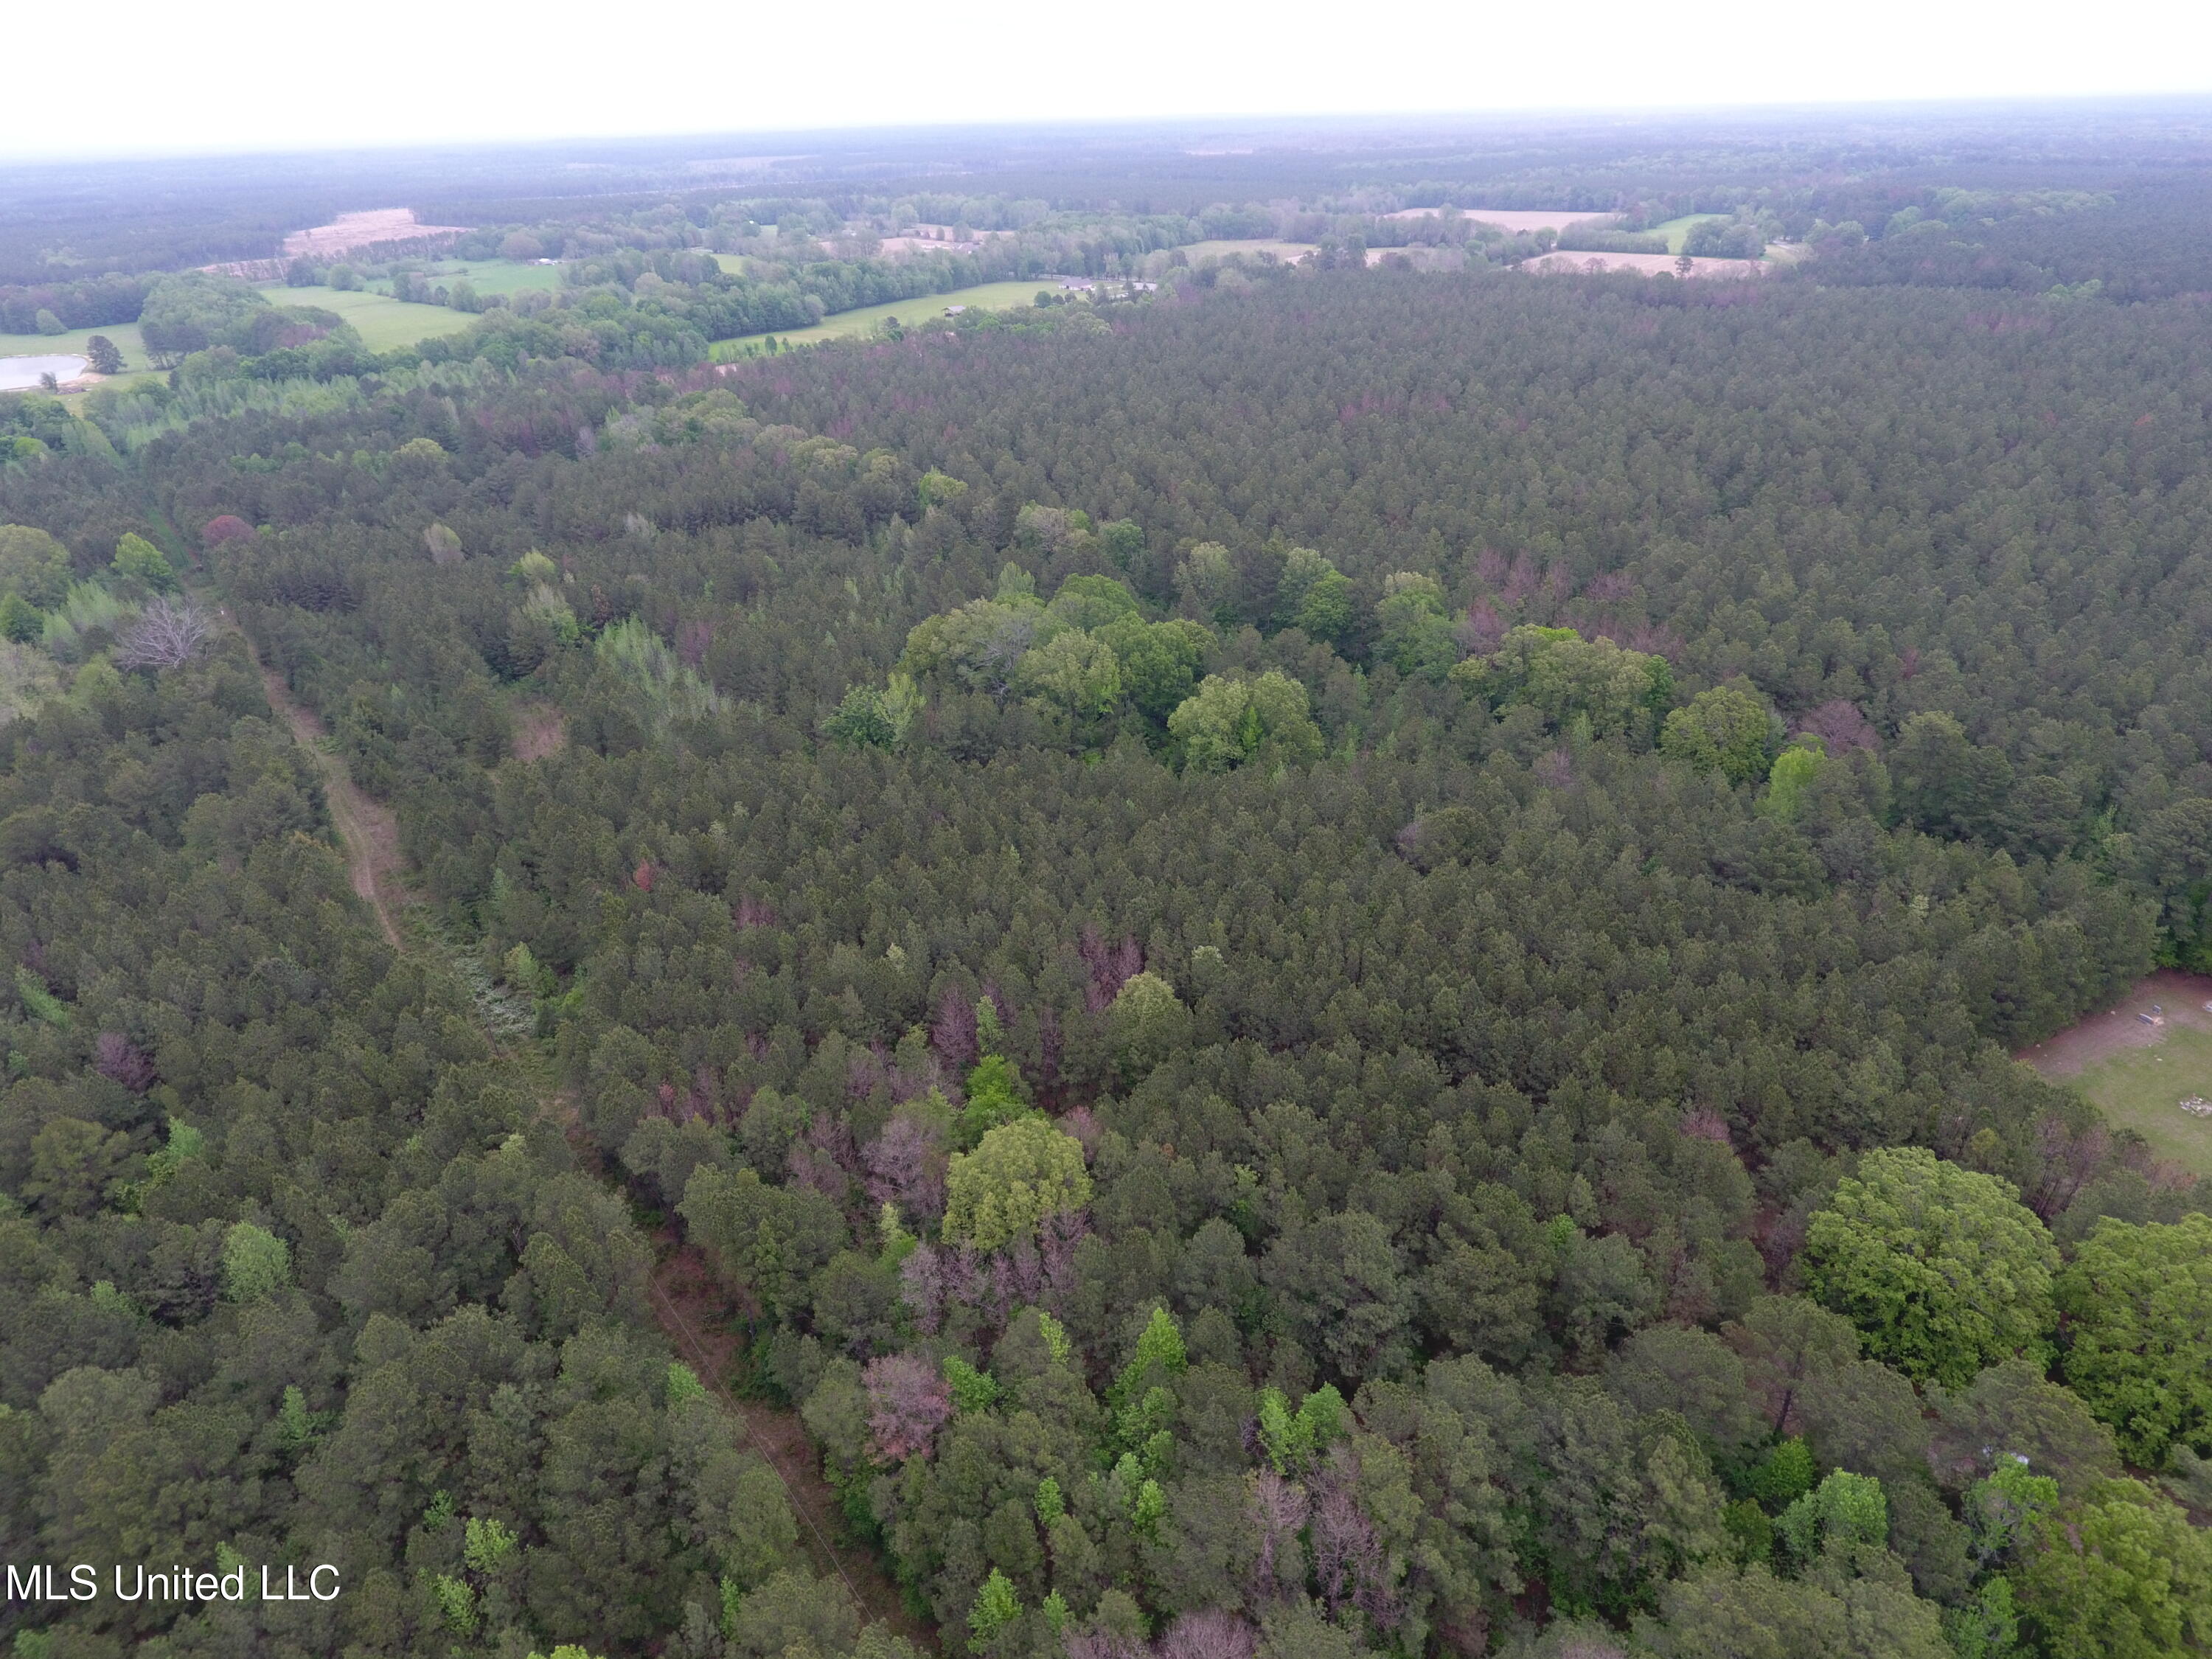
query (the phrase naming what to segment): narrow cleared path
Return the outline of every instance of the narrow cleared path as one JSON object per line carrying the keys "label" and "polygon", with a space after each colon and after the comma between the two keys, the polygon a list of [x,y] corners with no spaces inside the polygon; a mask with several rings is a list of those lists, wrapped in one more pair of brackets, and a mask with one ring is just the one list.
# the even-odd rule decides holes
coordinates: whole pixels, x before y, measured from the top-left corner
{"label": "narrow cleared path", "polygon": [[[733,1327],[733,1309],[696,1248],[685,1244],[673,1222],[653,1238],[657,1261],[647,1289],[653,1317],[672,1349],[734,1413],[744,1429],[744,1444],[763,1457],[783,1486],[800,1527],[800,1542],[815,1572],[842,1583],[864,1624],[879,1620],[927,1651],[938,1648],[935,1632],[908,1611],[900,1593],[872,1553],[842,1540],[839,1499],[822,1475],[813,1444],[797,1413],[737,1395],[729,1385],[742,1346]],[[407,885],[396,816],[359,788],[326,742],[323,722],[294,696],[280,673],[265,665],[240,629],[271,706],[318,771],[356,892],[371,907],[386,939],[398,950],[411,948],[399,925],[399,911],[417,900]],[[621,1186],[601,1149],[587,1137],[572,1104],[555,1091],[534,1087],[541,1110],[558,1122],[584,1166],[619,1192]],[[495,1049],[511,1054],[512,1045],[488,1029]],[[226,625],[237,629],[227,609],[220,612]]]}
{"label": "narrow cleared path", "polygon": [[246,642],[264,684],[265,694],[317,770],[334,825],[345,854],[354,890],[371,906],[388,941],[397,949],[404,945],[397,921],[398,907],[411,901],[403,884],[404,866],[395,814],[365,794],[351,779],[343,762],[325,744],[327,733],[319,716],[294,698],[281,675],[261,661],[249,638]]}

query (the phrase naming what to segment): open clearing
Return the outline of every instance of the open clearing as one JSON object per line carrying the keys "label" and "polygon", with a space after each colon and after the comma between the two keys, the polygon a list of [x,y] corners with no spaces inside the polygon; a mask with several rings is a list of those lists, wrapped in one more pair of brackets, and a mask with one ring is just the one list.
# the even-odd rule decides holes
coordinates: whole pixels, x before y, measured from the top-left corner
{"label": "open clearing", "polygon": [[74,330],[56,335],[0,333],[0,357],[69,356],[85,356],[91,336],[104,335],[112,341],[123,356],[125,371],[142,370],[149,367],[138,325],[133,323]]}
{"label": "open clearing", "polygon": [[[1619,216],[1613,213],[1559,210],[1490,210],[1476,208],[1458,210],[1459,216],[1471,222],[1496,226],[1510,234],[1530,233],[1547,228],[1561,230],[1571,225],[1613,222]],[[1438,217],[1446,210],[1439,208],[1404,209],[1383,216],[1395,221]]]}
{"label": "open clearing", "polygon": [[[770,331],[781,343],[802,344],[868,334],[885,318],[896,316],[908,328],[943,321],[945,308],[955,304],[981,310],[1006,311],[1030,307],[1040,289],[1059,292],[1058,283],[1042,278],[983,284],[945,293],[863,307],[833,314],[811,327],[787,331]],[[710,352],[714,362],[732,361],[743,355],[745,348],[769,337],[765,332],[714,342]]]}
{"label": "open clearing", "polygon": [[977,252],[981,244],[975,240],[945,240],[904,236],[886,236],[878,240],[879,252],[885,257],[902,257],[938,253],[965,254]]}
{"label": "open clearing", "polygon": [[1238,253],[1253,258],[1266,254],[1292,264],[1317,251],[1316,244],[1265,239],[1249,240],[1212,240],[1182,246],[1182,250],[1194,265],[1206,257],[1220,258]]}
{"label": "open clearing", "polygon": [[[1550,254],[1526,262],[1522,269],[1547,274],[1628,270],[1648,276],[1677,272],[1677,256],[1652,253],[1603,253],[1566,252]],[[1762,261],[1701,257],[1692,258],[1690,276],[1699,278],[1741,279],[1765,275],[1771,268]]]}
{"label": "open clearing", "polygon": [[[2077,1091],[2100,1107],[2114,1126],[2139,1132],[2159,1158],[2179,1163],[2197,1174],[2212,1175],[2212,1116],[2200,1117],[2179,1110],[2179,1101],[2193,1096],[2212,1098],[2212,1015],[2203,1006],[2212,1000],[2212,977],[2165,971],[2139,982],[2108,1012],[2096,1014],[2043,1043],[2019,1051],[2015,1055],[2050,1080]],[[2140,1018],[2147,1013],[2162,1022],[2154,1025]]]}
{"label": "open clearing", "polygon": [[449,284],[458,279],[466,279],[480,294],[511,296],[527,290],[557,291],[561,285],[561,271],[558,264],[540,264],[533,261],[493,259],[464,263],[449,261],[426,267],[424,273],[434,283]]}
{"label": "open clearing", "polygon": [[[474,316],[441,307],[410,304],[368,290],[342,290],[319,286],[295,288],[276,283],[262,289],[272,304],[316,307],[336,313],[356,328],[368,350],[384,351],[459,331],[474,320]],[[137,323],[69,331],[60,335],[0,334],[0,358],[85,356],[93,334],[106,335],[122,354],[125,377],[155,373]],[[481,292],[510,294],[533,287],[552,289],[558,282],[558,269],[503,262],[483,262],[440,274],[448,283],[465,270]]]}
{"label": "open clearing", "polygon": [[420,224],[411,209],[392,208],[337,214],[331,223],[292,233],[284,239],[283,249],[286,258],[306,256],[324,259],[381,244],[463,234],[469,228]]}
{"label": "open clearing", "polygon": [[410,303],[365,290],[342,290],[319,286],[296,288],[278,286],[264,289],[273,303],[316,307],[336,313],[356,329],[368,349],[383,351],[459,331],[474,321],[474,315],[440,307]]}
{"label": "open clearing", "polygon": [[1651,227],[1647,234],[1665,235],[1669,253],[1679,254],[1682,252],[1690,229],[1697,224],[1706,221],[1724,220],[1729,216],[1716,213],[1686,215]]}

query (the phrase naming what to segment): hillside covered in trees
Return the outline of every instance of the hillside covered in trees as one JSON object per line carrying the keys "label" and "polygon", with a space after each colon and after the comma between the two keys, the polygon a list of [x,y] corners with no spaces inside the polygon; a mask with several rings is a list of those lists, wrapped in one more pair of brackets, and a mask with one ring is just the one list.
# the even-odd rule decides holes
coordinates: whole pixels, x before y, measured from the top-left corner
{"label": "hillside covered in trees", "polygon": [[[920,1640],[988,1659],[2125,1658],[2212,1650],[2212,1228],[2204,1183],[2011,1060],[2159,964],[2212,970],[2212,354],[2182,185],[2094,169],[1725,185],[1587,158],[1536,158],[1644,222],[1680,206],[1803,242],[1806,257],[1755,284],[1323,259],[1168,266],[1155,292],[709,366],[695,317],[741,285],[636,228],[576,299],[390,357],[203,282],[174,383],[60,407],[0,398],[0,1550],[9,1560],[337,1563],[345,1594],[316,1605],[8,1604],[0,1629],[27,1659],[212,1653],[911,1659]],[[255,667],[319,720],[345,775],[392,811],[415,905],[394,944],[350,887],[329,800]],[[877,1559],[911,1617],[860,1619],[722,1388],[803,1421],[848,1547]],[[741,1340],[726,1376],[679,1362],[648,1286],[675,1250],[704,1261]],[[2158,258],[2105,264],[2159,223]]]}

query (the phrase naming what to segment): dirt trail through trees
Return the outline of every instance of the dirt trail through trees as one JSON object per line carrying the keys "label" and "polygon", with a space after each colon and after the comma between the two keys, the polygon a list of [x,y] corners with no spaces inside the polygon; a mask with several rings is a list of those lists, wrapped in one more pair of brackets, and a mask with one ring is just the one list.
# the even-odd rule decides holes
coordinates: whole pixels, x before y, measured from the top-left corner
{"label": "dirt trail through trees", "polygon": [[[733,1313],[696,1248],[686,1245],[672,1224],[655,1237],[656,1262],[647,1290],[653,1318],[672,1346],[740,1418],[748,1445],[762,1455],[780,1479],[801,1527],[801,1542],[816,1572],[841,1581],[864,1623],[879,1620],[927,1650],[938,1646],[934,1632],[908,1611],[897,1589],[869,1552],[841,1541],[838,1499],[821,1474],[811,1440],[796,1413],[738,1396],[727,1384],[741,1346],[730,1323]],[[398,950],[410,948],[398,925],[398,911],[416,900],[406,889],[395,815],[359,790],[338,757],[324,746],[325,729],[317,714],[297,702],[279,673],[264,664],[248,638],[246,647],[262,678],[266,695],[318,771],[356,892],[371,906],[387,939]],[[620,1189],[601,1150],[585,1133],[573,1105],[549,1089],[539,1088],[540,1107],[560,1122],[582,1164],[602,1180]],[[496,1048],[508,1048],[495,1032],[486,1032]]]}
{"label": "dirt trail through trees", "polygon": [[397,908],[410,901],[402,883],[403,861],[395,814],[362,793],[349,777],[341,760],[324,746],[325,731],[319,717],[292,697],[280,674],[261,662],[249,639],[247,647],[259,672],[270,706],[281,714],[319,775],[333,822],[344,850],[354,890],[371,906],[386,938],[395,948],[404,948],[397,922]]}

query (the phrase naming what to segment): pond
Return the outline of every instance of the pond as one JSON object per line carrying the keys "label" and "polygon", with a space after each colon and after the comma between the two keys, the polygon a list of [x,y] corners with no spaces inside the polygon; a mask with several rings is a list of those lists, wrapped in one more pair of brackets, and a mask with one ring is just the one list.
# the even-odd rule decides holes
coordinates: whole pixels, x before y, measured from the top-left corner
{"label": "pond", "polygon": [[42,375],[52,373],[64,383],[84,373],[88,361],[80,355],[0,357],[0,392],[38,387]]}

